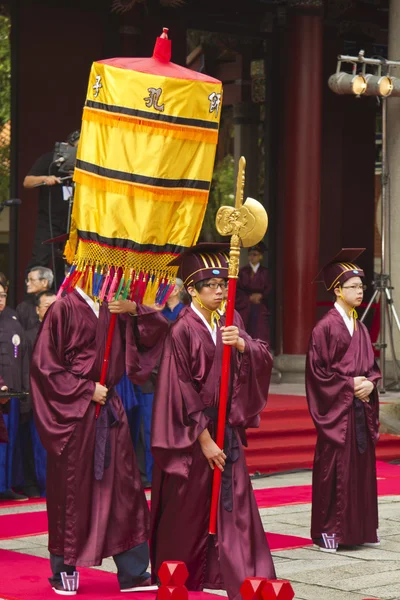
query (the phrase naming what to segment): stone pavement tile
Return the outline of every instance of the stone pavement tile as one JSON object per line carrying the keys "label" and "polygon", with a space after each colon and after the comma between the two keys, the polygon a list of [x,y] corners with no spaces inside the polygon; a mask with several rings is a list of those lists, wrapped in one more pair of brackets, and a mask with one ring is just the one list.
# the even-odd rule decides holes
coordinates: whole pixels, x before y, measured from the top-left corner
{"label": "stone pavement tile", "polygon": [[380,496],[378,500],[379,505],[384,504],[390,504],[400,502],[400,496]]}
{"label": "stone pavement tile", "polygon": [[388,533],[386,533],[385,536],[385,541],[390,542],[397,543],[399,542],[400,544],[400,534],[397,533],[392,535]]}
{"label": "stone pavement tile", "polygon": [[274,564],[288,564],[288,563],[292,564],[293,561],[290,559],[286,557],[282,557],[278,555],[280,554],[275,554],[274,557]]}
{"label": "stone pavement tile", "polygon": [[284,523],[279,521],[275,521],[267,519],[265,523],[263,517],[262,520],[264,531],[267,531],[271,533],[275,533],[285,535],[290,535],[308,538],[310,537],[310,527],[297,527],[291,524]]}
{"label": "stone pavement tile", "polygon": [[[45,558],[49,559],[49,553],[47,548],[42,546],[37,545],[39,546],[26,547],[28,548],[15,549],[15,551],[23,554],[27,554],[38,557]],[[50,570],[50,565],[49,568]]]}
{"label": "stone pavement tile", "polygon": [[7,508],[0,508],[0,515],[14,514],[21,513],[36,512],[46,510],[46,504],[36,504],[28,505],[24,506],[26,502],[18,502],[15,506]]}
{"label": "stone pavement tile", "polygon": [[398,553],[400,557],[400,536],[397,541],[392,538],[386,534],[385,538],[381,540],[381,544],[378,548],[381,550],[389,551]]}
{"label": "stone pavement tile", "polygon": [[386,551],[381,547],[373,548],[359,546],[355,547],[340,547],[337,553],[338,556],[346,556],[363,560],[368,561],[378,561],[382,560],[387,561],[398,561],[399,557],[396,552]]}
{"label": "stone pavement tile", "polygon": [[275,522],[278,518],[281,523],[285,523],[287,525],[298,527],[304,527],[310,529],[311,525],[311,515],[307,512],[300,512],[295,514],[291,513],[288,514],[282,513],[278,517],[274,516],[263,516],[262,519],[264,523],[268,521]]}
{"label": "stone pavement tile", "polygon": [[298,395],[305,396],[305,383],[271,383],[269,389],[269,393],[273,394],[294,395]]}
{"label": "stone pavement tile", "polygon": [[37,542],[32,541],[31,537],[24,537],[22,538],[16,538],[4,540],[0,540],[0,548],[7,550],[14,550],[35,547],[39,549],[44,546]]}
{"label": "stone pavement tile", "polygon": [[373,588],[377,590],[381,587],[385,588],[390,582],[390,586],[396,585],[400,591],[400,568],[397,560],[395,566],[398,568],[394,571],[384,570],[377,572],[373,575],[364,574],[357,577],[341,580],[335,577],[335,585],[338,589],[352,591],[360,591],[369,588]]}
{"label": "stone pavement tile", "polygon": [[[295,569],[290,572],[290,564],[281,567],[280,571],[280,575],[295,581],[310,584],[333,587],[343,591],[356,591],[369,586],[387,585],[387,581],[400,582],[400,566],[394,561],[389,562],[379,561],[371,563],[361,560],[347,558],[345,563],[341,562],[345,560],[336,555],[328,562],[315,561],[311,566],[310,562],[304,565],[303,569],[298,568],[298,563],[302,563],[305,561],[291,561]],[[335,558],[338,561],[335,565]]]}
{"label": "stone pavement tile", "polygon": [[312,479],[312,474],[311,470],[302,471],[293,473],[274,475],[252,479],[252,484],[254,489],[264,489],[281,487],[311,485]]}
{"label": "stone pavement tile", "polygon": [[[320,552],[318,548],[314,547],[307,547],[305,548],[301,548],[290,550],[283,550],[278,552],[280,553],[276,555],[282,558],[287,558],[293,560],[307,560],[311,562],[323,557],[332,557],[332,554]],[[271,555],[275,556],[274,550]]]}
{"label": "stone pavement tile", "polygon": [[94,569],[106,571],[112,573],[117,573],[117,568],[113,559],[110,557],[111,558],[106,558],[102,560],[102,565],[94,567],[91,567]]}
{"label": "stone pavement tile", "polygon": [[[365,593],[362,594],[354,592],[343,592],[333,588],[329,587],[314,585],[309,585],[301,583],[294,583],[292,586],[295,592],[295,600],[297,600],[301,598],[305,600],[364,600],[366,597]],[[368,598],[379,598],[379,596],[375,596],[371,593]],[[396,600],[400,599],[399,595]]]}
{"label": "stone pavement tile", "polygon": [[369,597],[376,597],[382,600],[399,600],[400,596],[400,584],[398,583],[392,584],[388,581],[387,585],[383,586],[363,588],[362,590],[359,590],[363,595],[364,598]]}
{"label": "stone pavement tile", "polygon": [[260,515],[263,516],[271,515],[292,514],[304,513],[309,514],[311,520],[311,504],[294,504],[292,505],[287,505],[274,507],[264,508],[259,509]]}
{"label": "stone pavement tile", "polygon": [[28,542],[29,540],[34,544],[42,545],[47,547],[48,545],[48,534],[42,534],[40,535],[30,536],[20,539],[24,539]]}
{"label": "stone pavement tile", "polygon": [[[339,568],[351,568],[354,562],[363,562],[346,557],[340,557],[327,553],[319,553],[311,562],[309,559],[299,560],[289,560],[285,563],[276,563],[276,555],[273,555],[278,578],[280,578],[307,583],[319,583],[328,585],[334,578],[333,576]],[[325,577],[325,573],[330,573],[330,578]]]}
{"label": "stone pavement tile", "polygon": [[396,521],[391,521],[388,519],[380,519],[379,522],[379,531],[380,537],[384,537],[387,534],[391,535],[398,534],[400,535],[400,522]]}
{"label": "stone pavement tile", "polygon": [[390,519],[396,521],[400,521],[400,503],[397,502],[393,503],[394,502],[386,504],[381,504],[379,507],[379,520],[386,519]]}

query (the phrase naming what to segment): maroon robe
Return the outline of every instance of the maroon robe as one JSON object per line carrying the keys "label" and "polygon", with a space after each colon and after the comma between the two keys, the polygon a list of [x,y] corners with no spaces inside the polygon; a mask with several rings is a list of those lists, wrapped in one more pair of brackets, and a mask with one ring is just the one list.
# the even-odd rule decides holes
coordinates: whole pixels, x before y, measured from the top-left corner
{"label": "maroon robe", "polygon": [[[237,283],[236,308],[243,320],[246,331],[251,337],[269,342],[270,338],[269,322],[268,319],[270,313],[268,308],[267,299],[271,289],[271,285],[267,268],[260,266],[255,274],[250,264],[240,269],[239,274],[239,278]],[[250,301],[250,295],[254,293],[262,293],[262,298],[260,304],[256,304]]]}
{"label": "maroon robe", "polygon": [[[7,443],[8,441],[8,434],[7,430],[2,414],[2,405],[0,405],[0,443]],[[0,388],[4,386],[5,385],[3,380],[0,376]]]}
{"label": "maroon robe", "polygon": [[[188,590],[226,589],[231,599],[240,598],[239,587],[247,576],[275,577],[275,572],[244,458],[245,428],[259,426],[259,415],[266,403],[273,359],[265,342],[252,340],[242,329],[240,334],[245,340],[246,346],[244,354],[232,349],[232,374],[230,402],[225,448],[232,460],[226,463],[218,512],[217,535],[215,539],[208,534],[211,492],[213,472],[201,450],[198,436],[207,426],[215,440],[215,421],[219,398],[219,387],[223,346],[219,328],[215,345],[204,323],[190,306],[184,309],[171,329],[165,343],[159,372],[153,409],[152,448],[155,464],[153,474],[150,549],[154,578],[163,560],[183,560],[189,569]],[[237,314],[235,324],[241,323]],[[221,317],[221,325],[225,323],[225,317]]]}
{"label": "maroon robe", "polygon": [[[121,401],[112,387],[121,379],[126,367],[128,375],[136,384],[146,380],[158,358],[168,325],[164,317],[148,308],[138,306],[138,316],[120,315],[115,329],[106,382],[109,391],[107,399],[115,424],[109,430],[109,443],[106,450],[108,464],[100,481],[94,478],[96,432],[95,403],[92,399],[96,383],[100,378],[110,315],[106,302],[101,306],[99,320],[87,303],[76,291],[52,304],[47,313],[33,353],[31,372],[31,386],[36,422],[41,441],[48,453],[47,498],[49,529],[49,550],[52,554],[64,556],[65,564],[88,566],[101,564],[102,558],[123,552],[147,540],[149,523],[148,507],[137,467],[126,416]],[[109,413],[103,406],[99,420]]]}
{"label": "maroon robe", "polygon": [[354,376],[365,376],[376,385],[381,376],[374,359],[374,354],[368,331],[362,322],[357,322],[357,328],[351,336],[339,311],[333,307],[314,328],[307,356],[306,371],[306,392],[310,411],[318,433],[314,462],[313,481],[311,537],[319,543],[323,533],[336,534],[337,543],[347,545],[377,542],[378,519],[375,447],[378,437],[379,400],[376,386],[368,401],[364,403],[354,397]]}

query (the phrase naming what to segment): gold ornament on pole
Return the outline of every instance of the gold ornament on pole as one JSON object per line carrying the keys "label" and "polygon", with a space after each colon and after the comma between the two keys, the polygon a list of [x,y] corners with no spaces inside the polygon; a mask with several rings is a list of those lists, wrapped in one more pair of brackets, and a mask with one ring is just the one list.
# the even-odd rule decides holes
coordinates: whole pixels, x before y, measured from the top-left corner
{"label": "gold ornament on pole", "polygon": [[[229,266],[228,276],[229,281],[225,328],[233,325],[237,279],[239,272],[240,247],[250,247],[260,242],[265,235],[268,225],[268,216],[263,206],[257,201],[248,197],[243,205],[246,160],[242,156],[239,162],[235,203],[234,207],[224,206],[219,209],[216,216],[216,227],[219,234],[223,236],[231,236]],[[224,344],[221,379],[216,442],[219,448],[224,448],[224,439],[230,371],[231,346]],[[221,481],[221,473],[220,469],[214,469],[209,528],[209,534],[216,534],[218,504]]]}

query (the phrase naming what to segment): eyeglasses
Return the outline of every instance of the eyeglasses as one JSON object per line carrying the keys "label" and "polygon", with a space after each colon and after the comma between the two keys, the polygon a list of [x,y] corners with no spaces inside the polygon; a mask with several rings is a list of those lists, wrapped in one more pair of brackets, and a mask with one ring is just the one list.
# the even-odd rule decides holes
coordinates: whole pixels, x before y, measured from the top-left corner
{"label": "eyeglasses", "polygon": [[26,285],[27,284],[31,282],[41,281],[41,280],[45,278],[40,277],[38,278],[27,278],[25,281]]}
{"label": "eyeglasses", "polygon": [[227,289],[227,283],[225,282],[221,282],[223,283],[207,283],[203,285],[203,287],[207,287],[214,290],[221,288],[221,290],[223,290]]}
{"label": "eyeglasses", "polygon": [[342,289],[361,290],[366,292],[367,286],[362,284],[358,284],[356,285],[346,286],[342,286]]}

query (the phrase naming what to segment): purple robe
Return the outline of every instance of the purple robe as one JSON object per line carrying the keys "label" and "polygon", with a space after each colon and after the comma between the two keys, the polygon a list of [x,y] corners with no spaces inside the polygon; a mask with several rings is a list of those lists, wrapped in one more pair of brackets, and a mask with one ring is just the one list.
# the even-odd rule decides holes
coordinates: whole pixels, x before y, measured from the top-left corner
{"label": "purple robe", "polygon": [[357,322],[357,328],[351,336],[338,310],[334,307],[322,318],[313,331],[307,356],[306,371],[306,391],[309,408],[318,433],[314,462],[313,481],[311,537],[319,543],[323,533],[335,534],[337,543],[347,545],[377,542],[378,517],[375,448],[378,437],[379,401],[376,385],[369,399],[365,404],[354,397],[354,376],[366,376],[375,386],[381,376],[375,361],[373,349],[368,331],[362,322]]}
{"label": "purple robe", "polygon": [[[223,346],[219,328],[215,345],[204,323],[189,306],[184,309],[171,329],[165,343],[158,377],[153,410],[152,449],[155,462],[153,476],[150,549],[154,578],[163,560],[183,560],[188,567],[189,577],[186,584],[189,590],[226,589],[231,599],[238,599],[240,586],[247,576],[275,578],[275,571],[247,470],[243,449],[245,441],[245,428],[259,426],[259,415],[266,403],[273,360],[266,342],[252,340],[242,329],[240,334],[245,340],[246,346],[244,354],[232,349],[232,371],[230,405],[226,429],[225,452],[229,457],[224,470],[218,513],[218,529],[216,539],[208,534],[208,526],[213,472],[201,450],[198,436],[207,427],[215,440],[215,423],[218,404]],[[235,324],[241,323],[237,314]],[[221,317],[221,325],[225,323],[225,317]]]}
{"label": "purple robe", "polygon": [[[260,266],[255,274],[250,264],[241,268],[239,272],[239,278],[237,284],[236,305],[236,309],[242,317],[246,331],[251,337],[269,342],[270,338],[270,334],[268,318],[270,313],[268,308],[267,299],[271,289],[271,285],[267,268]],[[250,301],[250,295],[254,293],[262,293],[262,298],[260,304],[256,304]]]}
{"label": "purple robe", "polygon": [[[96,404],[92,400],[96,381],[99,381],[110,317],[106,302],[101,306],[99,319],[83,298],[76,291],[52,304],[47,312],[33,354],[31,372],[31,388],[37,427],[43,444],[48,453],[47,488],[47,500],[49,527],[49,550],[52,554],[64,556],[65,564],[88,566],[101,564],[102,558],[123,552],[147,540],[149,521],[148,508],[137,467],[126,416],[121,401],[113,387],[121,378],[125,369],[133,382],[140,383],[148,377],[159,355],[168,325],[164,317],[148,308],[138,306],[138,316],[119,315],[114,334],[106,382],[109,391],[106,404],[96,422],[95,413]],[[107,441],[105,447],[103,476],[99,479],[95,477],[98,466],[96,436],[99,430],[97,421],[103,423]]]}

